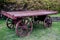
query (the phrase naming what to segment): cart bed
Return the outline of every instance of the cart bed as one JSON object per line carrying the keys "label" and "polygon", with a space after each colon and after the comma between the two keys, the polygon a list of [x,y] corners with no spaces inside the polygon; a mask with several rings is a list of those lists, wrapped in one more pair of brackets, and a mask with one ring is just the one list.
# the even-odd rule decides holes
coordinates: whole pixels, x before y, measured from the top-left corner
{"label": "cart bed", "polygon": [[56,11],[49,11],[43,10],[40,10],[36,11],[21,11],[9,12],[2,11],[2,13],[3,15],[11,18],[12,16],[12,18],[21,17],[31,16],[35,16],[44,15],[55,14],[58,12]]}
{"label": "cart bed", "polygon": [[[6,24],[9,29],[15,29],[16,33],[18,36],[26,36],[32,32],[33,29],[33,24],[34,24],[34,22],[36,22],[35,20],[37,19],[37,21],[39,20],[40,21],[40,20],[43,20],[43,24],[45,28],[51,27],[52,24],[52,20],[50,16],[46,16],[50,14],[56,14],[57,13],[57,11],[46,11],[46,10],[38,10],[38,11],[16,11],[14,12],[12,11],[12,12],[1,11],[1,14],[5,16],[8,17],[6,21]],[[31,20],[29,18],[31,16],[33,17],[33,16],[37,16],[37,18],[35,17],[33,19],[31,18]],[[43,15],[42,17],[41,15]],[[38,24],[39,22],[37,22]],[[14,27],[16,25],[16,27]],[[27,18],[24,18],[27,17]],[[12,20],[11,19],[12,19]],[[11,21],[10,20],[11,20]]]}

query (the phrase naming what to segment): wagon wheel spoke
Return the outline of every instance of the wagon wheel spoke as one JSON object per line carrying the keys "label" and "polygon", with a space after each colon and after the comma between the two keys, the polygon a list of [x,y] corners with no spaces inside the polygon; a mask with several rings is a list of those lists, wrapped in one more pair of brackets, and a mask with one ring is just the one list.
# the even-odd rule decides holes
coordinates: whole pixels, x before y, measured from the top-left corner
{"label": "wagon wheel spoke", "polygon": [[44,20],[44,26],[47,27],[51,27],[52,23],[52,20],[50,16],[47,16]]}
{"label": "wagon wheel spoke", "polygon": [[[33,27],[31,26],[33,26],[31,21],[24,19],[23,20],[25,21],[21,21],[17,22],[16,27],[16,34],[19,36],[26,36],[30,34],[32,30]],[[24,25],[21,25],[22,24]]]}
{"label": "wagon wheel spoke", "polygon": [[28,30],[26,30],[31,32],[32,30],[32,25],[33,27],[32,20],[33,19],[27,19],[29,18],[25,19],[25,25],[27,26]]}
{"label": "wagon wheel spoke", "polygon": [[7,27],[10,29],[14,29],[14,25],[11,19],[7,18],[6,23]]}

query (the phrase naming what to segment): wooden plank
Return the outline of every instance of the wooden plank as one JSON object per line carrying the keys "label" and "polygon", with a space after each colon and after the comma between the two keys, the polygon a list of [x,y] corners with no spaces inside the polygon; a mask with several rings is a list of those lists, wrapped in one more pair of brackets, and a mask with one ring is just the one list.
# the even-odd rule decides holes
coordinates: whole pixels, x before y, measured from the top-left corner
{"label": "wooden plank", "polygon": [[60,21],[60,17],[51,17],[53,22],[59,22]]}
{"label": "wooden plank", "polygon": [[43,10],[39,10],[37,11],[17,11],[13,12],[12,10],[12,12],[8,12],[2,11],[2,14],[8,17],[13,18],[22,17],[33,16],[37,16],[44,15],[55,14],[58,12],[56,11],[49,11]]}
{"label": "wooden plank", "polygon": [[6,12],[9,13],[11,15],[13,15],[17,17],[29,16],[33,16],[44,15],[55,14],[58,12],[56,11],[19,11],[15,12]]}

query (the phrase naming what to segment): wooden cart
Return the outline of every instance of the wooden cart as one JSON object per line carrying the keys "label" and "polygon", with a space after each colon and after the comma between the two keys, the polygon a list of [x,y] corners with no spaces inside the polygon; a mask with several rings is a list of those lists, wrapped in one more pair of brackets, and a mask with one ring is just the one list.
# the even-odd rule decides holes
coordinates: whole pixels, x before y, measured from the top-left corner
{"label": "wooden cart", "polygon": [[[30,34],[33,28],[33,22],[35,22],[39,20],[39,21],[43,21],[44,24],[42,24],[46,27],[50,27],[52,24],[52,20],[50,16],[47,15],[52,14],[56,14],[58,12],[56,11],[41,10],[37,10],[35,11],[16,11],[12,12],[14,11],[11,12],[1,11],[1,14],[7,17],[8,17],[6,21],[6,24],[9,29],[15,29],[17,35],[20,36],[25,36]],[[14,27],[15,26],[17,27]]]}

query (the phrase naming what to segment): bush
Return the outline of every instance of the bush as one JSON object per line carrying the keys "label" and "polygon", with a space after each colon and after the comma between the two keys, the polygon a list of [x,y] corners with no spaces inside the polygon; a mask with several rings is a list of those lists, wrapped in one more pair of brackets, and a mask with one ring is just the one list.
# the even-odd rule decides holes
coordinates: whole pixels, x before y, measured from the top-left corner
{"label": "bush", "polygon": [[7,0],[4,2],[15,2],[18,6],[19,4],[22,9],[26,3],[27,5],[26,9],[29,10],[37,10],[41,9],[52,10],[56,10],[60,11],[60,0],[18,0],[20,1],[16,0],[18,1],[14,0]]}

